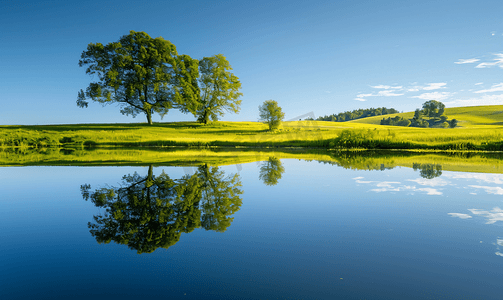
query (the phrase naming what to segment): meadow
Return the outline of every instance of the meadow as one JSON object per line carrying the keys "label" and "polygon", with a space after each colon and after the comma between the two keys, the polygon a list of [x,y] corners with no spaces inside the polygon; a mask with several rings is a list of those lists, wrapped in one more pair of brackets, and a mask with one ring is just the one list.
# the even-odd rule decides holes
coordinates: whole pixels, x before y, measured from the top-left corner
{"label": "meadow", "polygon": [[[257,122],[214,122],[206,125],[193,122],[154,123],[153,125],[132,123],[124,124],[76,124],[72,125],[0,126],[0,148],[26,149],[100,147],[193,147],[202,148],[223,147],[246,148],[308,148],[331,149],[411,149],[426,151],[456,151],[460,150],[483,151],[503,151],[503,105],[448,108],[444,112],[450,119],[457,118],[459,126],[455,128],[419,128],[378,125],[383,116],[372,117],[346,122],[311,121],[299,121],[283,122],[278,130],[268,131],[267,125]],[[390,118],[399,115],[411,119],[413,112],[385,116]]]}

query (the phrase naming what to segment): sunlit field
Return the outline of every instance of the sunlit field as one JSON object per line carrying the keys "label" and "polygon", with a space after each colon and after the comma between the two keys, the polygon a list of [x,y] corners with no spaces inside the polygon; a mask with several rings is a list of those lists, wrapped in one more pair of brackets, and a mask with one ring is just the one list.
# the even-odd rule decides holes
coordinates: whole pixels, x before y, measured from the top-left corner
{"label": "sunlit field", "polygon": [[[157,123],[153,125],[141,124],[92,124],[25,126],[0,126],[0,146],[21,148],[82,147],[92,146],[107,147],[244,147],[296,147],[329,149],[352,148],[379,149],[480,150],[501,151],[503,138],[503,106],[479,106],[473,107],[447,108],[445,114],[451,119],[455,118],[460,122],[457,128],[420,128],[378,125],[383,116],[366,118],[348,122],[308,121],[283,122],[279,130],[269,131],[267,125],[257,122],[214,122],[207,125],[193,122]],[[413,113],[409,112],[398,114],[411,119]]]}

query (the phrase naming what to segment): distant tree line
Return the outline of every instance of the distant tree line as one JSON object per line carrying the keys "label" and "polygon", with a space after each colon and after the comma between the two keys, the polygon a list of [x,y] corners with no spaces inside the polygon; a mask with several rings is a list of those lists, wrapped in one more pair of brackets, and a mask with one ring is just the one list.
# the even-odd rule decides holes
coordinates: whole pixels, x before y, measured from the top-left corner
{"label": "distant tree line", "polygon": [[380,125],[387,125],[408,127],[435,128],[453,128],[457,126],[458,121],[455,119],[448,120],[448,117],[444,114],[445,106],[444,104],[435,100],[431,100],[423,103],[422,109],[415,109],[414,115],[412,119],[406,119],[400,116],[390,117],[381,119]]}
{"label": "distant tree line", "polygon": [[398,113],[400,112],[393,108],[380,107],[382,108],[357,109],[357,110],[342,112],[343,113],[334,114],[322,117],[319,117],[315,120],[322,121],[343,122],[358,119],[375,116]]}

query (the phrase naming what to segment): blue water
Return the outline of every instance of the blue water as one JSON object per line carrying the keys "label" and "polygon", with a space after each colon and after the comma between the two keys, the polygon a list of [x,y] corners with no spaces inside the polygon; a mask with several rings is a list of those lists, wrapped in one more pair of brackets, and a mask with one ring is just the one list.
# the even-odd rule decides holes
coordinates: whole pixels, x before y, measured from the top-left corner
{"label": "blue water", "polygon": [[[407,168],[378,171],[355,171],[313,161],[281,160],[282,171],[274,184],[265,185],[259,163],[217,167],[219,172],[225,172],[225,179],[237,173],[241,186],[239,210],[229,215],[233,220],[223,233],[199,227],[188,233],[181,233],[179,241],[166,249],[161,247],[150,253],[140,253],[133,247],[113,241],[99,244],[88,227],[94,216],[102,215],[107,210],[83,199],[80,186],[89,183],[91,192],[101,188],[121,187],[123,176],[136,173],[141,177],[147,177],[149,167],[0,167],[0,299],[249,299],[503,299],[503,175],[441,171],[441,176],[430,179],[421,177],[419,171]],[[153,167],[153,174],[157,179],[163,172],[177,183],[198,173],[198,168]]]}

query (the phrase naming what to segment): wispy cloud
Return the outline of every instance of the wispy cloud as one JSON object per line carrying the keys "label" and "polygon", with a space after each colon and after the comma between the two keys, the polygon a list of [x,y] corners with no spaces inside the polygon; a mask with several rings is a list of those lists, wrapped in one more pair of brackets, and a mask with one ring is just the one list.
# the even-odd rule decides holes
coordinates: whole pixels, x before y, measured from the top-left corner
{"label": "wispy cloud", "polygon": [[469,59],[460,59],[456,62],[454,63],[457,64],[463,64],[474,63],[479,61],[479,59],[473,58]]}
{"label": "wispy cloud", "polygon": [[440,101],[445,100],[449,98],[454,94],[450,92],[432,92],[430,93],[424,93],[420,95],[411,97],[412,98],[416,98],[426,100],[436,100]]}
{"label": "wispy cloud", "polygon": [[373,87],[375,88],[386,89],[384,90],[379,91],[376,93],[362,93],[358,94],[354,100],[359,101],[365,101],[368,100],[364,98],[369,97],[384,97],[401,96],[405,94],[401,93],[397,93],[395,92],[403,87],[399,86],[401,87],[397,87],[385,86],[382,85],[380,86]]}
{"label": "wispy cloud", "polygon": [[386,90],[384,91],[379,91],[377,95],[375,96],[382,96],[386,97],[395,96],[399,96],[404,95],[403,93],[399,94],[400,93],[395,93],[394,91]]}
{"label": "wispy cloud", "polygon": [[378,85],[376,86],[371,86],[372,88],[379,89],[401,89],[404,87],[400,86],[396,86],[382,85]]}
{"label": "wispy cloud", "polygon": [[494,84],[491,88],[483,90],[476,91],[473,93],[482,93],[495,92],[499,92],[503,91],[503,83],[499,83],[501,84]]}
{"label": "wispy cloud", "polygon": [[446,186],[450,184],[450,182],[445,180],[441,178],[425,179],[427,178],[420,178],[412,180],[410,179],[406,181],[408,181],[415,182],[420,185],[433,187],[440,186]]}
{"label": "wispy cloud", "polygon": [[[380,91],[371,93],[362,93],[358,94],[354,100],[361,101],[366,101],[368,97],[391,97],[402,96],[409,92],[415,92],[423,90],[428,91],[446,88],[447,83],[443,82],[437,83],[429,83],[425,85],[416,85],[407,87],[395,85],[382,85],[371,86],[371,88],[380,89]],[[429,100],[434,99],[439,101],[444,100],[448,98],[453,94],[445,92],[443,93],[427,93],[417,96],[412,97],[414,98],[425,99]],[[411,84],[417,84],[416,82]]]}
{"label": "wispy cloud", "polygon": [[503,53],[498,53],[494,54],[497,57],[495,58],[494,58],[492,62],[483,62],[477,65],[475,68],[488,68],[494,66],[498,66],[501,68],[503,68]]}
{"label": "wispy cloud", "polygon": [[480,181],[487,182],[485,183],[503,184],[503,174],[498,174],[478,173],[446,173],[442,176],[454,179],[474,179]]}
{"label": "wispy cloud", "polygon": [[357,177],[353,178],[357,183],[364,184],[369,184],[374,186],[377,188],[370,189],[370,191],[379,193],[384,192],[406,192],[410,193],[417,192],[424,192],[428,195],[442,195],[442,192],[436,189],[432,188],[419,188],[413,185],[405,185],[400,182],[386,181],[368,181],[360,180],[364,177]]}
{"label": "wispy cloud", "polygon": [[503,188],[499,187],[483,186],[473,185],[469,185],[469,187],[477,188],[480,189],[484,189],[488,194],[503,195]]}
{"label": "wispy cloud", "polygon": [[461,106],[468,106],[489,105],[502,105],[503,103],[503,94],[491,95],[487,95],[485,94],[478,98],[459,99],[447,102],[444,102],[445,105],[450,107]]}
{"label": "wispy cloud", "polygon": [[480,83],[475,83],[475,85],[482,85],[484,83],[482,82],[478,82]]}
{"label": "wispy cloud", "polygon": [[473,217],[467,214],[457,213],[448,213],[448,215],[451,215],[453,217],[457,217],[463,219],[468,219]]}
{"label": "wispy cloud", "polygon": [[469,209],[470,212],[475,215],[479,215],[485,217],[487,220],[486,224],[493,224],[497,222],[498,221],[503,221],[503,210],[498,207],[494,207],[491,211],[486,211],[478,209]]}
{"label": "wispy cloud", "polygon": [[444,87],[448,84],[446,83],[429,83],[429,84],[421,89],[426,90],[433,90],[437,89],[446,88]]}

